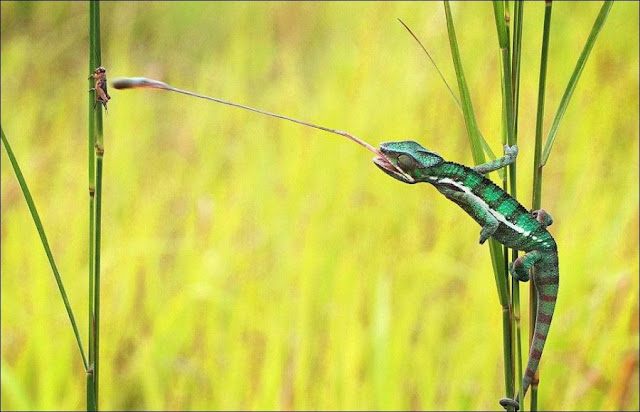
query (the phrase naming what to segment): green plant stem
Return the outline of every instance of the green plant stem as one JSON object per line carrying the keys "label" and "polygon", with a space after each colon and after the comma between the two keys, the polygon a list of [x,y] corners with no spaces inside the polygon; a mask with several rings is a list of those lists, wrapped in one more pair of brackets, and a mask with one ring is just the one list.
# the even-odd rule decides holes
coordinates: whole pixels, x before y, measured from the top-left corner
{"label": "green plant stem", "polygon": [[[94,325],[95,333],[95,362],[94,366],[95,380],[95,391],[96,407],[98,404],[99,396],[99,364],[100,308],[100,287],[101,283],[100,270],[101,244],[101,225],[102,185],[103,155],[104,151],[101,145],[101,139],[96,144],[97,159],[96,178],[96,201],[95,244],[95,310]],[[97,135],[101,137],[101,132]]]}
{"label": "green plant stem", "polygon": [[[552,12],[552,1],[546,1],[543,28],[543,34],[541,52],[536,121],[534,155],[533,181],[532,210],[540,209],[541,205],[542,170],[541,157],[543,124],[545,99],[546,79],[551,18]],[[530,348],[533,336],[537,311],[537,295],[533,283],[529,284],[529,346]],[[531,411],[537,410],[537,391],[539,380],[539,368],[536,372],[531,385]],[[524,402],[523,398],[519,402]]]}
{"label": "green plant stem", "polygon": [[[494,14],[498,38],[502,70],[501,69],[502,88],[503,116],[504,122],[503,127],[506,143],[510,146],[517,144],[515,121],[515,106],[513,85],[515,81],[512,76],[511,57],[510,31],[509,27],[510,17],[508,9],[504,9],[506,4],[499,0],[493,2]],[[511,377],[514,381],[509,383],[515,388],[514,376],[520,377],[522,372],[521,359],[519,310],[520,304],[519,282],[512,278],[511,311],[512,309],[510,326],[512,338],[515,330],[515,345],[513,340],[508,343],[512,351],[510,360],[512,361],[508,366],[511,371]],[[517,200],[516,180],[517,182],[516,164],[508,165],[508,186],[506,180],[503,187],[513,198]],[[509,248],[504,248],[504,261],[509,262]],[[517,251],[512,250],[512,260],[517,259]],[[507,397],[513,397],[513,392],[508,390]],[[505,269],[504,276],[506,280],[510,277]],[[515,350],[515,360],[513,354]]]}
{"label": "green plant stem", "polygon": [[[473,158],[475,164],[481,164],[485,160],[478,128],[471,100],[462,65],[451,14],[450,6],[448,1],[444,1],[445,16],[447,21],[448,36],[458,84],[461,97],[461,101],[467,132],[469,139]],[[503,275],[505,267],[502,258],[502,246],[493,239],[489,240],[491,258],[501,306],[504,308],[508,306],[509,297],[508,286]]]}
{"label": "green plant stem", "polygon": [[[87,374],[87,410],[97,410],[95,395],[95,373],[94,369],[95,359],[94,298],[94,259],[95,251],[94,247],[95,227],[95,154],[94,150],[96,129],[96,113],[94,109],[95,99],[95,91],[88,93],[89,105],[88,161],[89,225],[89,229],[88,248],[89,252],[88,295],[88,311],[89,361],[92,369]],[[94,41],[94,21],[95,7],[94,2],[90,2],[90,23],[89,74],[100,64],[96,56]],[[93,85],[92,78],[89,82],[89,90]]]}
{"label": "green plant stem", "polygon": [[[512,46],[512,86],[513,96],[512,94],[514,112],[513,131],[514,141],[517,145],[518,139],[519,99],[520,74],[522,43],[523,19],[523,14],[524,8],[522,0],[516,0],[514,3],[514,36]],[[515,325],[516,340],[515,345],[516,355],[516,374],[519,378],[523,376],[522,361],[522,338],[520,297],[519,282],[512,278],[513,302],[513,310]],[[515,198],[516,178],[516,165],[514,162],[511,177],[514,191],[513,195]],[[512,261],[518,258],[518,250],[512,250]],[[518,399],[522,399],[522,385],[518,384],[519,394]]]}
{"label": "green plant stem", "polygon": [[520,71],[521,63],[522,38],[523,24],[523,14],[524,8],[522,0],[516,0],[514,7],[514,31],[512,61],[512,86],[513,94],[514,116],[514,136],[517,143],[518,132],[519,102]]}
{"label": "green plant stem", "polygon": [[[100,264],[102,177],[103,132],[102,105],[96,103],[96,92],[94,91],[89,94],[89,139],[88,143],[89,207],[89,318],[89,360],[90,368],[87,374],[87,410],[98,410],[99,376],[99,330],[100,296]],[[100,17],[99,2],[91,0],[89,10],[89,74],[101,65],[100,24]],[[92,80],[89,88],[93,87]]]}
{"label": "green plant stem", "polygon": [[545,94],[548,54],[552,8],[552,1],[545,1],[545,10],[542,41],[538,93],[535,136],[534,157],[533,184],[532,208],[536,209],[541,207],[542,169],[543,166],[541,162],[543,123],[544,116]]}
{"label": "green plant stem", "polygon": [[[509,289],[505,274],[505,266],[503,249],[501,245],[493,239],[489,239],[489,244],[492,263],[500,304],[502,308],[503,326],[503,347],[506,396],[513,397],[514,390],[513,379],[513,371],[509,365],[513,365],[511,329],[511,320],[509,304]],[[444,7],[451,52],[459,88],[464,117],[473,157],[475,164],[484,163],[484,154],[469,92],[464,73],[459,51],[452,17],[449,2],[444,0]]]}
{"label": "green plant stem", "polygon": [[456,75],[461,97],[461,101],[463,108],[465,123],[470,140],[472,155],[475,163],[478,164],[485,162],[484,154],[480,142],[477,124],[463,68],[459,51],[449,3],[448,1],[444,1],[445,13],[450,44]]}
{"label": "green plant stem", "polygon": [[76,322],[60,275],[47,239],[44,228],[29,190],[25,179],[13,152],[1,126],[0,131],[2,141],[19,184],[23,193],[46,254],[59,290],[74,333],[75,338],[80,352],[85,370],[87,370],[88,366],[87,360]]}

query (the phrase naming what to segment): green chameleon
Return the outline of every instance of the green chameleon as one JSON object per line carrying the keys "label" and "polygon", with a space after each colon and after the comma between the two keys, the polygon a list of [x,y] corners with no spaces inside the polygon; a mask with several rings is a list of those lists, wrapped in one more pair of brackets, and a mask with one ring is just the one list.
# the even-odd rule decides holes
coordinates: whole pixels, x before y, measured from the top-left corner
{"label": "green chameleon", "polygon": [[[483,175],[514,163],[518,150],[516,146],[505,146],[505,157],[473,167],[469,167],[445,160],[435,152],[430,151],[413,141],[382,143],[379,150],[382,155],[374,159],[374,163],[387,174],[402,182],[411,184],[425,182],[432,184],[443,194],[458,205],[481,225],[480,245],[491,237],[507,247],[527,252],[509,265],[509,273],[519,281],[529,281],[529,269],[533,268],[533,280],[537,291],[538,303],[534,334],[526,370],[522,380],[523,398],[538,367],[554,311],[559,285],[558,256],[556,243],[545,227],[552,225],[552,217],[543,210],[529,212],[517,201]],[[517,394],[514,399],[504,398],[500,402],[503,407],[510,406],[519,409]]]}

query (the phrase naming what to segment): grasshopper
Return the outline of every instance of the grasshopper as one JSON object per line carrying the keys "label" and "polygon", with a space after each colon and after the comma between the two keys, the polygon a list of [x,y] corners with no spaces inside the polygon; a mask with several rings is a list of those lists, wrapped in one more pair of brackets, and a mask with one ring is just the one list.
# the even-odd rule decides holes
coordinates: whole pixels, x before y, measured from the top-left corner
{"label": "grasshopper", "polygon": [[106,112],[107,108],[107,103],[111,98],[107,91],[107,86],[106,69],[101,66],[96,68],[92,74],[87,79],[93,78],[95,80],[94,87],[88,90],[91,91],[95,91],[96,93],[95,97],[94,108],[99,102],[103,104]]}

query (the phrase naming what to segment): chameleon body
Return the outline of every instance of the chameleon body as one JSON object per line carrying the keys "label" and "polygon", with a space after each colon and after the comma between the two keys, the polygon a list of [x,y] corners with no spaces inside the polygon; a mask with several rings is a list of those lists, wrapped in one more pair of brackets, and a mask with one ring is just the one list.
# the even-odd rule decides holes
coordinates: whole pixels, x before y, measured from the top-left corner
{"label": "chameleon body", "polygon": [[[445,160],[437,154],[412,141],[382,143],[379,150],[382,155],[374,159],[374,163],[387,174],[403,182],[411,184],[422,182],[429,183],[469,214],[482,228],[480,235],[480,245],[491,237],[507,247],[527,252],[509,265],[509,273],[519,281],[529,281],[529,271],[533,268],[533,279],[537,292],[538,302],[534,333],[526,371],[522,379],[522,393],[524,397],[538,367],[556,304],[559,280],[557,245],[546,227],[552,223],[551,217],[543,210],[529,212],[521,204],[483,175],[514,162],[517,155],[517,146],[505,147],[505,156],[490,162],[473,167],[469,167]],[[501,399],[501,405],[519,408],[517,394],[515,399]]]}

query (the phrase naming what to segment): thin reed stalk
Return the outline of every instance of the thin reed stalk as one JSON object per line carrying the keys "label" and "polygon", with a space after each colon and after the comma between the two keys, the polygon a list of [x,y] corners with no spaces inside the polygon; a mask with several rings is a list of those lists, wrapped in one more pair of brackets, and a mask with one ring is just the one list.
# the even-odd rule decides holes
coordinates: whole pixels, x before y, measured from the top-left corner
{"label": "thin reed stalk", "polygon": [[[512,46],[512,63],[511,68],[512,72],[511,81],[512,79],[513,121],[513,136],[514,144],[518,143],[519,99],[520,73],[520,66],[522,46],[523,10],[523,2],[520,0],[516,0],[514,7],[514,32]],[[514,321],[515,335],[515,357],[516,375],[518,378],[518,399],[522,399],[522,386],[519,377],[523,377],[522,358],[521,311],[519,282],[512,277],[512,308]],[[516,163],[509,166],[512,192],[511,195],[516,199]],[[512,261],[516,260],[518,256],[518,251],[514,249],[512,252]]]}
{"label": "thin reed stalk", "polygon": [[[102,104],[96,104],[96,95],[97,91],[93,90],[89,95],[89,136],[88,143],[89,207],[89,288],[89,371],[87,375],[87,410],[98,410],[99,378],[99,353],[100,275],[101,218],[102,183],[103,133]],[[89,73],[93,72],[97,67],[101,66],[100,17],[99,2],[91,0],[89,10]],[[90,88],[95,85],[91,82]]]}
{"label": "thin reed stalk", "polygon": [[[501,83],[502,99],[503,143],[511,146],[517,144],[515,135],[514,116],[514,108],[512,82],[509,19],[509,13],[502,1],[494,1],[493,5],[495,22],[497,31],[501,66]],[[518,282],[512,279],[511,301],[509,307],[511,339],[508,343],[511,351],[511,363],[504,368],[510,368],[512,381],[507,384],[515,387],[515,381],[520,375],[515,372],[521,370],[521,366],[516,367],[515,358],[521,359],[521,352],[519,346],[514,343],[514,338],[516,323],[515,308],[519,308],[519,289]],[[516,172],[515,163],[508,166],[508,176],[503,182],[503,189],[516,199]],[[509,259],[509,248],[503,247],[504,254],[505,270],[503,275],[508,284],[509,278],[507,270]],[[517,251],[512,251],[513,259],[517,256]],[[506,339],[502,344],[507,345]]]}
{"label": "thin reed stalk", "polygon": [[[514,374],[511,365],[513,364],[511,319],[509,306],[510,294],[505,271],[506,269],[502,245],[493,239],[489,239],[489,244],[492,263],[499,298],[502,309],[503,339],[504,372],[505,382],[505,392],[507,397],[513,397],[514,389]],[[482,145],[468,88],[464,74],[452,17],[449,2],[444,0],[444,7],[452,58],[454,65],[459,88],[464,117],[473,157],[475,164],[480,164],[484,162],[484,154],[482,150]]]}
{"label": "thin reed stalk", "polygon": [[[549,43],[552,8],[552,1],[546,1],[543,28],[543,32],[540,63],[540,69],[538,91],[538,100],[536,114],[536,121],[534,153],[532,209],[537,211],[541,206],[542,168],[541,161],[542,135],[544,115],[545,93]],[[531,346],[535,322],[537,307],[537,296],[534,284],[529,284],[529,346]],[[530,393],[531,393],[531,411],[537,410],[537,400],[539,377],[539,368],[532,381]],[[523,403],[525,399],[520,398],[520,402]]]}

